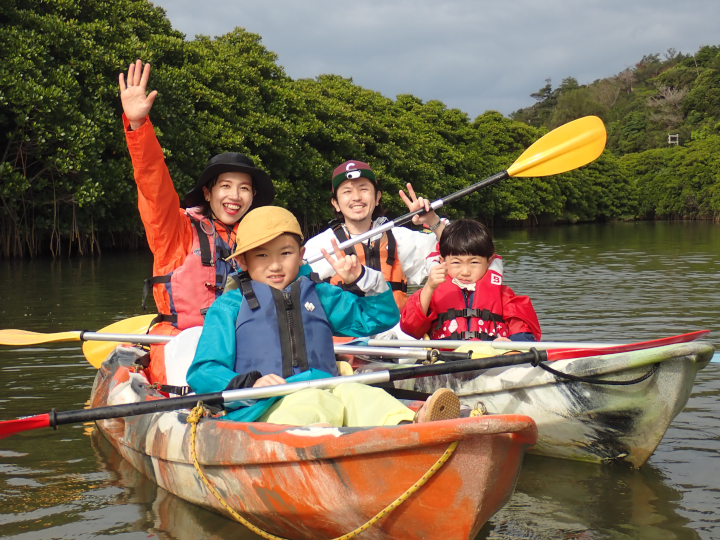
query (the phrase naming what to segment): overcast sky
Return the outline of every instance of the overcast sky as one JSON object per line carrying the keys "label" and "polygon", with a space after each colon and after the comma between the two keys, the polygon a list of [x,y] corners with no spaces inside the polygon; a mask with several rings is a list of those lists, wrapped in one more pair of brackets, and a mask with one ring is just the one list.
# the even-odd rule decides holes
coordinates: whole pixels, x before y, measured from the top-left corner
{"label": "overcast sky", "polygon": [[720,0],[407,0],[159,0],[152,3],[164,8],[174,27],[191,39],[198,34],[218,36],[239,26],[262,36],[263,45],[278,55],[278,62],[292,78],[310,78],[329,73],[351,77],[355,83],[394,98],[397,94],[410,93],[426,101],[434,98],[468,113],[472,118],[490,109],[506,114],[534,103],[529,94],[541,88],[550,77],[555,88],[566,76],[573,76],[582,84],[615,74],[635,64],[645,54],[665,52],[669,48],[692,54],[702,45],[720,45]]}

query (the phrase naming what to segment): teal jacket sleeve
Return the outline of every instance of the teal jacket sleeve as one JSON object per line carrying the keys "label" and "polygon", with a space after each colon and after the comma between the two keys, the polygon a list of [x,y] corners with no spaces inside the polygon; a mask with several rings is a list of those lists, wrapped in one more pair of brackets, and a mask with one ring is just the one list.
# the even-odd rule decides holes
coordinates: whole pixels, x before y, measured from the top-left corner
{"label": "teal jacket sleeve", "polygon": [[338,336],[349,337],[365,337],[389,330],[399,322],[400,314],[391,290],[389,288],[379,295],[360,297],[353,293],[345,291],[339,287],[326,283],[320,283],[316,285],[316,290],[334,334]]}
{"label": "teal jacket sleeve", "polygon": [[239,290],[232,290],[218,298],[211,306],[206,314],[205,321],[193,361],[188,370],[186,380],[195,393],[200,393],[223,391],[237,374],[234,370],[236,352],[235,325],[243,297]]}

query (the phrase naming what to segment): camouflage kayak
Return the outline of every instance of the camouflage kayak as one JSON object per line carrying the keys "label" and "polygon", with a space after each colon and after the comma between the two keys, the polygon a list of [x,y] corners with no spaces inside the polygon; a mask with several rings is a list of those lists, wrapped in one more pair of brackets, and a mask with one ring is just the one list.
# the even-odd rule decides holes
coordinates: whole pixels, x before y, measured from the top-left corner
{"label": "camouflage kayak", "polygon": [[[441,387],[452,388],[465,406],[484,408],[490,414],[522,414],[533,418],[538,426],[539,440],[530,453],[553,457],[599,463],[614,462],[639,467],[651,456],[672,421],[687,403],[698,371],[709,363],[714,353],[713,345],[696,341],[623,353],[550,362],[553,369],[578,377],[589,378],[588,382],[573,381],[527,365],[395,382],[396,387],[424,392],[432,392]],[[359,370],[386,369],[392,364],[372,362]],[[600,384],[603,382],[624,382],[624,385]]]}
{"label": "camouflage kayak", "polygon": [[[301,539],[335,538],[362,526],[420,480],[456,440],[457,446],[449,458],[426,483],[392,511],[360,535],[364,539],[474,538],[483,524],[508,501],[513,492],[525,449],[536,442],[538,432],[530,417],[514,415],[490,416],[387,427],[327,428],[232,422],[213,417],[201,418],[196,431],[197,464],[228,507],[223,506],[198,475],[191,454],[192,434],[186,410],[98,421],[99,430],[125,460],[164,489],[188,501],[228,515],[230,509],[259,528],[284,538]],[[165,398],[149,387],[142,372],[135,373],[131,364],[139,354],[132,348],[118,347],[98,370],[91,398],[92,407]]]}

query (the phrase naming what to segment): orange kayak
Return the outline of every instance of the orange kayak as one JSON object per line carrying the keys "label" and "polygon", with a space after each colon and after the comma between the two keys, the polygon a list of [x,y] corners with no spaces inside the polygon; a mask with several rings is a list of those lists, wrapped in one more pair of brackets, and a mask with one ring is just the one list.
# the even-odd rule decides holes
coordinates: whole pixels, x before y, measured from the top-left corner
{"label": "orange kayak", "polygon": [[[459,441],[454,453],[432,478],[391,513],[360,534],[360,539],[473,539],[485,522],[507,502],[512,495],[525,450],[537,441],[537,429],[530,417],[514,415],[498,415],[386,427],[330,428],[232,422],[210,417],[201,420],[197,429],[197,458],[203,472],[228,506],[257,527],[286,539],[333,539],[361,526],[413,486],[436,462],[454,441]],[[229,514],[200,479],[191,459],[191,425],[187,423],[188,410],[98,421],[99,430],[125,459],[164,489],[188,501],[224,514]],[[98,371],[91,398],[92,407],[164,398],[149,387],[142,373],[133,373],[131,365],[138,353],[120,346]]]}

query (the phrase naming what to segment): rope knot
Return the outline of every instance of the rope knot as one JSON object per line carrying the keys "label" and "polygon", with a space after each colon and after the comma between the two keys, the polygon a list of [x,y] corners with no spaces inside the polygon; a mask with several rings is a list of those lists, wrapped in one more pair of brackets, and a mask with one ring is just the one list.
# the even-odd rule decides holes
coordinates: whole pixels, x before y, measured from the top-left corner
{"label": "rope knot", "polygon": [[205,414],[205,408],[202,401],[198,401],[197,405],[195,407],[191,412],[187,419],[187,424],[198,424],[200,420]]}
{"label": "rope knot", "polygon": [[541,362],[540,355],[537,349],[533,347],[534,348],[530,348],[529,352],[533,354],[534,358],[531,364],[534,368],[539,366]]}

